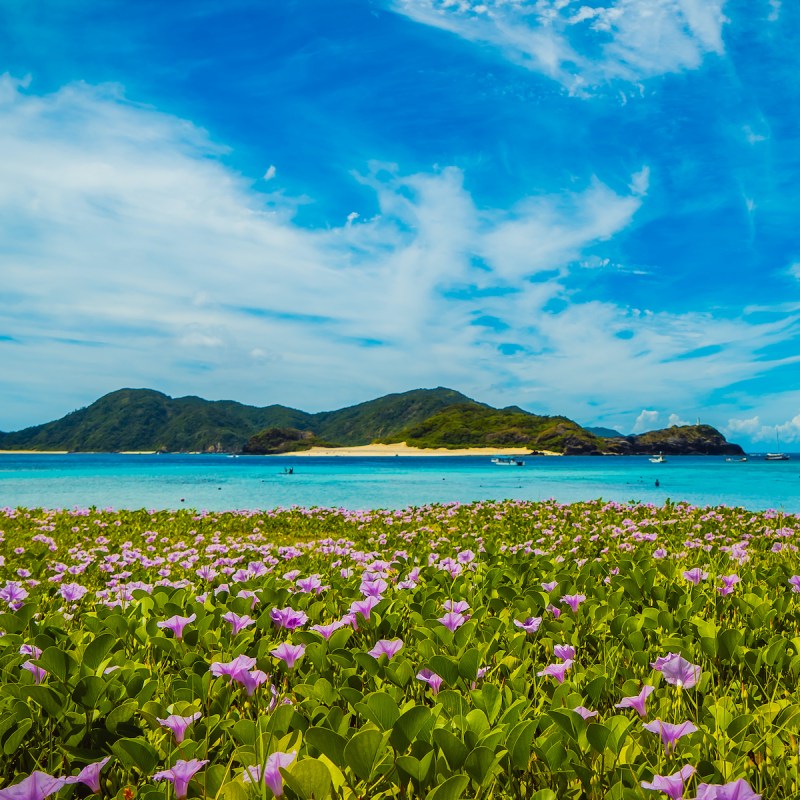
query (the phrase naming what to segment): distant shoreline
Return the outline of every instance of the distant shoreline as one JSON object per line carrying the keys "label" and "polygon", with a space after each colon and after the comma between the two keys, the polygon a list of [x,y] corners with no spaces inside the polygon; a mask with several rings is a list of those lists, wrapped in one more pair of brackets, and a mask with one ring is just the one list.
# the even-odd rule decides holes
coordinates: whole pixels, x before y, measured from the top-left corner
{"label": "distant shoreline", "polygon": [[[495,448],[483,447],[452,449],[442,448],[415,448],[403,443],[396,444],[375,444],[347,447],[314,447],[309,450],[277,454],[271,454],[280,457],[311,457],[318,456],[329,457],[333,456],[346,457],[381,456],[424,456],[428,457],[443,456],[482,456],[505,455],[526,456],[531,454],[531,448]],[[68,455],[73,453],[67,450],[0,450],[0,455]],[[74,453],[78,455],[97,454],[122,455],[156,455],[158,451],[121,451],[117,452],[93,451],[93,453],[86,452]],[[165,455],[216,455],[239,456],[240,454],[227,453],[211,453],[188,452],[184,453],[165,453]],[[552,451],[537,451],[535,455],[550,456],[558,456],[563,455]],[[241,454],[243,458],[252,457],[247,454]]]}

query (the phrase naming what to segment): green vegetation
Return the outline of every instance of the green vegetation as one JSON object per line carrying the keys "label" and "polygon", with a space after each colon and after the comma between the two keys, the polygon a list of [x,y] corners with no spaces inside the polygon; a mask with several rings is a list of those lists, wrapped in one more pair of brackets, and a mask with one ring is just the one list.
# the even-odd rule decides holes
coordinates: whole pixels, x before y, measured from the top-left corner
{"label": "green vegetation", "polygon": [[740,455],[745,453],[739,445],[727,442],[723,435],[710,425],[675,426],[632,436],[605,440],[605,451],[617,454],[650,454],[663,453],[667,455]]}
{"label": "green vegetation", "polygon": [[525,447],[534,450],[548,450],[567,453],[585,453],[598,452],[602,447],[602,441],[565,417],[550,417],[533,415],[516,408],[498,410],[472,403],[463,403],[448,408],[432,416],[420,424],[408,427],[391,436],[379,440],[385,443],[405,442],[412,446],[421,448],[506,447]]}
{"label": "green vegetation", "polygon": [[303,431],[293,428],[269,428],[250,438],[243,448],[242,453],[252,455],[262,455],[281,454],[308,450],[314,447],[333,447],[337,446],[316,437],[311,431]]}

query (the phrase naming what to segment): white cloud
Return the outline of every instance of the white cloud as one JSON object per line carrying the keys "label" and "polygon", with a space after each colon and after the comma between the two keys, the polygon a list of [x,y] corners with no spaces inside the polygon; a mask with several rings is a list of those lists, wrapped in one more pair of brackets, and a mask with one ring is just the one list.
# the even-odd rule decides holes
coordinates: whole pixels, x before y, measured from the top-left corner
{"label": "white cloud", "polygon": [[[119,89],[73,85],[40,97],[7,78],[0,80],[0,272],[0,338],[4,370],[0,376],[3,430],[46,420],[121,386],[148,386],[172,393],[227,397],[258,404],[280,402],[317,411],[416,386],[450,385],[482,400],[586,419],[600,414],[619,419],[658,400],[662,409],[699,407],[698,392],[752,378],[792,359],[763,361],[762,349],[786,339],[799,321],[790,309],[777,322],[752,324],[745,318],[722,320],[706,312],[656,313],[603,302],[574,301],[573,291],[590,275],[579,265],[594,264],[590,250],[629,226],[643,202],[644,181],[631,177],[631,195],[589,179],[581,192],[523,197],[511,210],[479,208],[455,167],[409,175],[390,165],[374,164],[358,179],[378,197],[379,213],[354,225],[307,231],[293,221],[296,200],[259,192],[219,160],[223,149],[186,121],[126,102]],[[479,317],[495,317],[498,326],[473,325]]]}
{"label": "white cloud", "polygon": [[270,165],[266,171],[263,177],[263,181],[269,181],[273,179],[276,175],[276,169],[275,165]]}
{"label": "white cloud", "polygon": [[509,59],[528,69],[547,75],[575,93],[582,93],[587,88],[617,80],[636,83],[645,78],[698,67],[706,54],[723,54],[724,0],[607,0],[589,7],[581,0],[540,0],[530,3],[500,0],[482,3],[480,14],[477,4],[467,1],[455,3],[450,0],[392,0],[395,10],[417,21],[455,34],[467,40],[497,47]]}
{"label": "white cloud", "polygon": [[668,424],[670,427],[675,426],[684,426],[692,424],[691,422],[682,419],[679,415],[675,413],[671,413],[668,418]]}
{"label": "white cloud", "polygon": [[748,418],[733,418],[729,419],[725,430],[730,433],[737,434],[743,434],[747,436],[752,436],[760,431],[762,426],[758,415]]}
{"label": "white cloud", "polygon": [[652,430],[657,429],[659,425],[660,415],[659,411],[643,409],[637,417],[632,430],[637,434]]}

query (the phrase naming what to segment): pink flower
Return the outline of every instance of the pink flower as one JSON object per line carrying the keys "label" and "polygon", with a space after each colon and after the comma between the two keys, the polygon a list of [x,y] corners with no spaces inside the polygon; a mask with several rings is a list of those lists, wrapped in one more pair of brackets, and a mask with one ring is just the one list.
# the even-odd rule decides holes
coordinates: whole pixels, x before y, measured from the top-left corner
{"label": "pink flower", "polygon": [[569,659],[559,664],[552,664],[547,666],[541,671],[537,673],[538,676],[543,677],[553,677],[560,683],[564,682],[567,671],[571,668],[573,661]]}
{"label": "pink flower", "polygon": [[269,652],[275,657],[283,661],[289,669],[293,669],[296,663],[304,654],[305,650],[305,646],[301,644],[293,645],[285,642]]}
{"label": "pink flower", "polygon": [[463,625],[470,617],[459,613],[450,611],[452,612],[446,612],[443,617],[439,618],[438,621],[451,631],[454,631]]}
{"label": "pink flower", "polygon": [[566,661],[574,659],[576,652],[575,648],[570,645],[559,644],[554,646],[553,651],[556,658]]}
{"label": "pink flower", "polygon": [[566,603],[571,609],[573,613],[577,612],[579,606],[582,602],[586,600],[586,596],[581,594],[577,594],[575,595],[565,595],[560,598],[561,602]]}
{"label": "pink flower", "polygon": [[0,790],[0,800],[41,800],[59,791],[66,783],[65,779],[57,778],[40,771],[35,771],[21,781],[17,783]]}
{"label": "pink flower", "polygon": [[379,597],[369,596],[364,599],[364,600],[352,602],[349,611],[355,618],[355,614],[361,614],[365,620],[369,620],[371,612],[380,601]]}
{"label": "pink flower", "polygon": [[666,755],[669,755],[671,749],[674,749],[676,743],[679,738],[697,731],[698,729],[692,722],[688,721],[678,724],[671,724],[657,719],[649,723],[644,724],[644,729],[654,733],[660,734],[665,748]]}
{"label": "pink flower", "polygon": [[158,781],[166,779],[173,783],[176,795],[179,800],[186,798],[188,790],[188,785],[191,779],[202,767],[208,763],[208,760],[201,760],[193,759],[186,761],[181,759],[177,761],[173,767],[167,770],[160,771],[153,776],[153,780]]}
{"label": "pink flower", "polygon": [[242,654],[238,656],[230,662],[215,662],[211,664],[210,669],[211,674],[215,677],[227,676],[233,680],[243,682],[241,677],[242,673],[252,670],[256,664],[256,659]]}
{"label": "pink flower", "polygon": [[698,786],[695,800],[761,800],[761,795],[754,792],[747,781],[743,779],[738,780],[721,785],[714,785],[703,783]]}
{"label": "pink flower", "polygon": [[792,591],[800,593],[800,576],[794,575],[787,581],[792,587]]}
{"label": "pink flower", "polygon": [[650,685],[645,685],[637,696],[631,696],[623,698],[620,703],[615,705],[616,708],[633,708],[642,717],[646,717],[646,701],[650,694],[654,691],[654,687]]}
{"label": "pink flower", "polygon": [[547,582],[541,584],[543,590],[549,593],[553,591],[558,585],[558,581],[553,581]]}
{"label": "pink flower", "polygon": [[443,607],[445,611],[463,614],[470,609],[469,603],[466,601],[456,601],[448,600],[444,602]]}
{"label": "pink flower", "polygon": [[538,631],[542,621],[542,617],[528,617],[523,621],[515,620],[513,621],[515,626],[523,630],[529,635]]}
{"label": "pink flower", "polygon": [[398,638],[391,640],[379,640],[372,649],[367,652],[374,658],[377,659],[381,656],[385,656],[390,660],[403,648],[403,640]]}
{"label": "pink flower", "polygon": [[22,668],[32,673],[37,685],[41,683],[42,681],[48,674],[46,670],[40,667],[29,660],[21,664]]}
{"label": "pink flower", "polygon": [[263,770],[258,766],[248,767],[245,771],[243,778],[244,782],[254,782],[263,781],[277,798],[283,794],[283,783],[280,769],[289,767],[297,757],[297,750],[290,753],[276,752],[268,757]]}
{"label": "pink flower", "polygon": [[166,718],[156,718],[161,725],[171,730],[177,744],[183,742],[187,728],[195,721],[200,718],[201,712],[198,711],[189,716],[170,715]]}
{"label": "pink flower", "polygon": [[701,675],[701,670],[700,666],[692,664],[684,659],[679,654],[671,653],[664,657],[659,657],[656,661],[651,663],[652,668],[661,672],[666,682],[681,688],[693,688],[699,680]]}
{"label": "pink flower", "polygon": [[90,788],[93,793],[100,793],[100,773],[111,758],[109,755],[98,762],[90,763],[75,776],[64,778],[66,784],[82,783]]}
{"label": "pink flower", "polygon": [[270,617],[275,624],[280,628],[284,628],[288,630],[294,630],[305,625],[308,620],[307,615],[302,611],[297,611],[289,607],[281,609],[273,608],[270,613]]}
{"label": "pink flower", "polygon": [[231,611],[222,616],[222,619],[232,625],[232,631],[233,635],[237,635],[243,629],[255,623],[255,620],[246,615],[240,616]]}
{"label": "pink flower", "polygon": [[708,573],[697,567],[682,573],[684,578],[697,586],[702,581],[708,578]]}
{"label": "pink flower", "polygon": [[417,679],[429,685],[433,694],[436,695],[439,691],[443,682],[442,678],[431,670],[427,668],[423,668],[417,675]]}
{"label": "pink flower", "polygon": [[654,775],[652,782],[642,781],[641,784],[642,788],[664,792],[671,800],[681,800],[683,797],[684,784],[696,771],[694,766],[686,765],[678,771],[668,776]]}
{"label": "pink flower", "polygon": [[584,720],[594,717],[598,715],[598,711],[591,710],[583,706],[579,706],[572,709],[572,710],[580,715]]}
{"label": "pink flower", "polygon": [[174,616],[165,621],[161,621],[157,622],[157,626],[163,629],[167,629],[172,631],[176,639],[181,640],[183,635],[183,631],[186,625],[196,620],[196,614],[193,614],[188,617],[184,617],[177,615]]}
{"label": "pink flower", "polygon": [[328,640],[333,633],[340,628],[344,627],[345,623],[339,619],[333,622],[325,625],[318,624],[311,626],[310,630],[318,633],[323,636],[324,639]]}

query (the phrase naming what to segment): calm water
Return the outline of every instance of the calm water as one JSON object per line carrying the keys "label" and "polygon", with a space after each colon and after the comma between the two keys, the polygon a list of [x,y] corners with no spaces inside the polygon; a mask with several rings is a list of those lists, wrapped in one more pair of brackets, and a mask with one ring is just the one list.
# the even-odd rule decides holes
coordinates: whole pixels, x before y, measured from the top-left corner
{"label": "calm water", "polygon": [[[94,454],[65,455],[0,455],[0,505],[37,507],[190,508],[216,510],[302,505],[356,508],[399,507],[437,502],[509,499],[574,501],[596,499],[661,503],[668,499],[688,501],[696,505],[721,504],[800,513],[800,454],[785,462],[766,462],[753,456],[746,463],[727,463],[723,457],[670,457],[666,464],[651,464],[646,457],[528,457],[526,467],[493,466],[488,457],[231,457],[219,455],[169,455],[147,456]],[[291,475],[283,473],[289,466],[295,470]]]}

